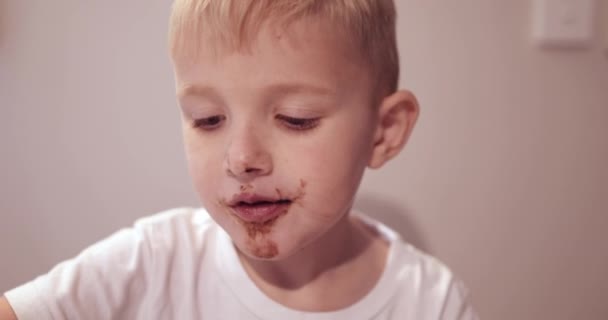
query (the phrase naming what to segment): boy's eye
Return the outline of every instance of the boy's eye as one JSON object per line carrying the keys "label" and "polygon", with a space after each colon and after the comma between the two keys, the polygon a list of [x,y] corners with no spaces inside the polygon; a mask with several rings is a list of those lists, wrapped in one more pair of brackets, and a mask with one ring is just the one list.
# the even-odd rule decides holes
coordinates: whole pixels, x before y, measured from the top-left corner
{"label": "boy's eye", "polygon": [[283,115],[277,115],[276,118],[284,124],[287,128],[295,130],[308,130],[313,128],[317,126],[319,122],[320,118],[296,118]]}
{"label": "boy's eye", "polygon": [[206,117],[208,118],[195,119],[193,122],[193,127],[195,128],[199,128],[205,130],[211,130],[216,128],[220,126],[223,120],[224,121],[226,116],[222,115],[214,115],[216,116]]}

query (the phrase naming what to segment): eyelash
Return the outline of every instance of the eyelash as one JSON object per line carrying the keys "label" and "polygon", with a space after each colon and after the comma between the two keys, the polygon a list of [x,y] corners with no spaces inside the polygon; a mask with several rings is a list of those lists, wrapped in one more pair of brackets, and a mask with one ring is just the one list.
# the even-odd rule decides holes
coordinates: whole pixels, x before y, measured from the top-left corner
{"label": "eyelash", "polygon": [[[304,131],[312,129],[316,127],[319,123],[320,118],[298,118],[282,115],[277,115],[275,118],[281,122],[287,129],[298,131]],[[206,131],[210,131],[218,128],[221,124],[226,118],[224,115],[217,115],[209,117],[198,119],[193,120],[192,126],[195,128],[199,128]]]}
{"label": "eyelash", "polygon": [[193,127],[202,129],[206,131],[210,131],[220,126],[222,121],[226,118],[224,115],[216,115],[210,117],[198,119],[193,120]]}
{"label": "eyelash", "polygon": [[316,127],[319,123],[320,118],[299,118],[291,117],[283,115],[276,115],[276,119],[281,121],[283,125],[290,129],[298,131],[303,131],[312,129]]}

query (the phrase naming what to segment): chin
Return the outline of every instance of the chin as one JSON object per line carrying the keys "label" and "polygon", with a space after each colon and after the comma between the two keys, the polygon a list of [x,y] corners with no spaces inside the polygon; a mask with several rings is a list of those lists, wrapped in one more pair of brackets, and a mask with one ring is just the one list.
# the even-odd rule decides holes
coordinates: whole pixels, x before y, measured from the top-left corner
{"label": "chin", "polygon": [[246,234],[240,235],[240,240],[237,245],[239,251],[243,254],[252,259],[267,261],[276,261],[281,260],[293,254],[293,250],[289,250],[290,246],[286,246],[284,242],[279,241],[273,237],[266,236],[251,238]]}
{"label": "chin", "polygon": [[302,239],[297,237],[296,233],[291,230],[284,230],[276,229],[266,235],[262,235],[252,238],[246,233],[241,232],[233,238],[239,251],[246,256],[251,259],[262,261],[280,261],[288,258],[300,252],[304,246],[302,243],[307,243]]}

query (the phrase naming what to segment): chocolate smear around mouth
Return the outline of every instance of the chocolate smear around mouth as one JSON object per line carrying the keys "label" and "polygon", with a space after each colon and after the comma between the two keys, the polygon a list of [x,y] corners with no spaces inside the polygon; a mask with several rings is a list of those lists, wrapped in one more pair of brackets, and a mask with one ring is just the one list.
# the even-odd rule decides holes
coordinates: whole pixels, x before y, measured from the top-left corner
{"label": "chocolate smear around mouth", "polygon": [[[240,222],[240,224],[244,226],[250,239],[254,239],[260,236],[265,235],[271,232],[272,228],[279,218],[286,214],[288,212],[288,208],[285,208],[282,212],[275,217],[271,219],[264,221],[260,222],[254,221],[245,221],[241,219],[236,220]],[[286,202],[290,204],[292,202]]]}
{"label": "chocolate smear around mouth", "polygon": [[278,247],[276,243],[264,236],[271,232],[272,228],[279,218],[287,213],[288,209],[285,209],[281,214],[269,220],[262,222],[250,222],[237,219],[246,230],[248,236],[247,245],[249,251],[255,256],[259,258],[268,259],[275,257],[278,253]]}
{"label": "chocolate smear around mouth", "polygon": [[[259,258],[268,259],[273,258],[279,254],[277,243],[265,237],[271,232],[276,222],[288,212],[290,206],[287,206],[283,211],[275,217],[266,221],[261,222],[249,221],[245,221],[235,217],[235,220],[245,228],[248,238],[246,244],[251,254]],[[290,204],[297,203],[302,207],[301,200],[305,193],[307,182],[300,178],[300,185],[296,195],[292,200],[281,200],[278,202],[286,202]],[[284,194],[277,187],[275,190],[279,199],[284,199]],[[241,185],[240,188],[241,192],[253,188],[249,185]],[[221,205],[225,206],[228,204],[224,201],[220,201]],[[263,203],[255,204],[249,204],[252,205],[259,205]]]}

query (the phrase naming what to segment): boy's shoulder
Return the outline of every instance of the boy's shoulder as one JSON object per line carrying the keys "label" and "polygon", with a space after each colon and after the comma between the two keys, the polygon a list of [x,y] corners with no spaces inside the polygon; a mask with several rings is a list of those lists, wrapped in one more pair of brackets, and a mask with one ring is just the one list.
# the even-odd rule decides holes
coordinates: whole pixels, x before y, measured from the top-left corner
{"label": "boy's shoulder", "polygon": [[155,253],[159,253],[165,251],[170,255],[173,250],[195,249],[190,244],[197,246],[202,245],[206,247],[209,241],[217,235],[219,226],[215,223],[204,208],[180,207],[163,211],[137,219],[129,230],[144,242],[153,247]]}
{"label": "boy's shoulder", "polygon": [[365,223],[375,228],[379,235],[389,243],[389,254],[383,276],[376,288],[383,287],[392,293],[384,297],[384,301],[392,301],[396,309],[402,309],[406,306],[411,307],[418,306],[417,310],[442,310],[463,307],[469,298],[469,292],[465,285],[452,271],[446,264],[436,257],[417,248],[413,245],[403,240],[399,233],[387,226],[365,215],[360,215]]}
{"label": "boy's shoulder", "polygon": [[139,218],[135,221],[134,226],[136,228],[152,229],[172,227],[188,224],[194,226],[207,226],[211,224],[212,220],[206,210],[201,208],[185,207],[180,207],[163,211],[147,216]]}
{"label": "boy's shoulder", "polygon": [[[18,316],[24,319],[62,319],[65,312],[74,316],[69,319],[112,318],[108,314],[121,310],[126,314],[125,319],[148,319],[152,317],[136,317],[140,309],[157,310],[152,306],[182,292],[192,292],[197,284],[189,280],[194,279],[196,274],[195,266],[201,266],[200,261],[211,265],[213,257],[210,253],[209,244],[216,233],[211,220],[205,210],[189,208],[176,208],[138,219],[131,227],[122,229],[88,247],[75,257],[58,264],[47,273],[4,294]],[[129,301],[129,308],[122,309],[121,301]]]}
{"label": "boy's shoulder", "polygon": [[362,220],[366,225],[370,227],[389,244],[390,249],[389,254],[389,265],[391,260],[395,260],[398,267],[407,269],[416,268],[424,268],[427,273],[436,274],[443,274],[447,275],[451,274],[450,269],[441,261],[436,257],[416,247],[412,244],[404,240],[400,234],[389,226],[373,218],[366,214],[359,212],[355,212],[356,216]]}

